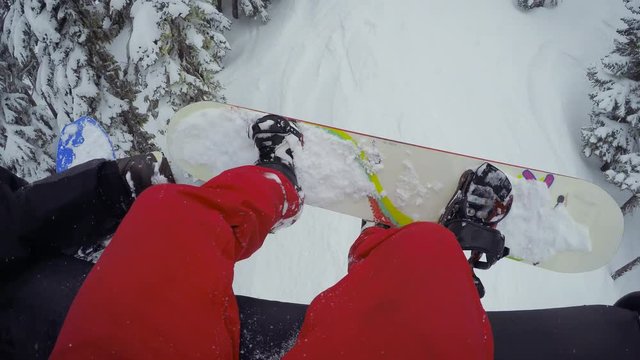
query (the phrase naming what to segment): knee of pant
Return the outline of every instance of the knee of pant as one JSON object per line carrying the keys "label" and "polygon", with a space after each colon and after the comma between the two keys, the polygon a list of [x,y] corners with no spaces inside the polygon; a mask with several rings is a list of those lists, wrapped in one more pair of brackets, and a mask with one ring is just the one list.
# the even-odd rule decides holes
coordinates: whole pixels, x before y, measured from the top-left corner
{"label": "knee of pant", "polygon": [[160,184],[151,186],[143,191],[137,198],[133,205],[141,206],[140,204],[148,205],[153,204],[153,206],[166,207],[172,207],[176,205],[174,201],[181,198],[178,194],[182,192],[183,185],[169,184]]}
{"label": "knee of pant", "polygon": [[440,224],[428,222],[418,222],[405,226],[402,232],[406,240],[410,241],[420,248],[425,248],[430,252],[435,252],[439,254],[452,253],[461,253],[462,249],[453,233]]}

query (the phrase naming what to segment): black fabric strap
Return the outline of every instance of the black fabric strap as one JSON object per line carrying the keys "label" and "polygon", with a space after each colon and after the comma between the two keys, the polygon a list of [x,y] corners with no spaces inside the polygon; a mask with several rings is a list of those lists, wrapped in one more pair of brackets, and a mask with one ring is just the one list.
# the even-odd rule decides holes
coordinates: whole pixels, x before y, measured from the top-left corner
{"label": "black fabric strap", "polygon": [[488,269],[500,259],[508,254],[508,248],[505,247],[505,240],[503,235],[497,230],[484,225],[479,224],[466,220],[456,219],[445,223],[446,227],[455,234],[463,250],[470,250],[485,254],[486,261],[474,260],[473,266],[480,269]]}

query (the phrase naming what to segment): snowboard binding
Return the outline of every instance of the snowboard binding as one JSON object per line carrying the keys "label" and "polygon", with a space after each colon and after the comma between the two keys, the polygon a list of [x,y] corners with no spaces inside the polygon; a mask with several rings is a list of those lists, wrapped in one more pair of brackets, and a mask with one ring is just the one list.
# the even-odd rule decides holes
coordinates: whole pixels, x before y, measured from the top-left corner
{"label": "snowboard binding", "polygon": [[304,137],[294,122],[277,115],[269,114],[258,119],[249,129],[249,136],[254,142],[259,152],[259,158],[256,165],[273,169],[283,173],[294,185],[296,189],[300,190],[295,172],[294,159],[294,151],[292,147],[296,142],[303,146],[304,142]]}
{"label": "snowboard binding", "polygon": [[474,171],[469,169],[463,173],[459,181],[456,191],[446,207],[438,222],[454,233],[463,250],[471,250],[471,255],[468,259],[469,263],[472,268],[472,275],[481,298],[484,296],[484,288],[480,280],[473,271],[474,268],[483,269],[488,269],[499,260],[509,254],[509,250],[505,245],[505,238],[495,227],[508,213],[513,202],[512,187],[510,181],[504,173],[489,163],[484,163]]}
{"label": "snowboard binding", "polygon": [[462,219],[493,228],[507,215],[511,207],[513,199],[511,183],[505,174],[494,166],[488,163],[484,163],[474,171],[469,169],[463,173],[459,181],[456,191],[439,219],[439,223],[443,224],[448,221],[454,219]]}
{"label": "snowboard binding", "polygon": [[156,151],[145,154],[141,154],[116,160],[120,173],[130,187],[131,193],[134,198],[141,194],[147,188],[154,184],[165,183],[175,183],[175,179],[167,159],[161,152]]}

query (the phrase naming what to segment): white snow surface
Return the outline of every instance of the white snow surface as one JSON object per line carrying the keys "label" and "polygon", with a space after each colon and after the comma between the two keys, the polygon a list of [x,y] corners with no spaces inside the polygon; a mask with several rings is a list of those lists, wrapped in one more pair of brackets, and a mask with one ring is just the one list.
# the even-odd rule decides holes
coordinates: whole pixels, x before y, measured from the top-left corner
{"label": "white snow surface", "polygon": [[[555,9],[542,8],[525,13],[516,9],[512,1],[483,1],[403,0],[402,5],[384,0],[356,1],[328,0],[321,1],[283,0],[273,3],[270,23],[260,27],[246,19],[236,22],[227,37],[234,48],[220,77],[226,87],[226,99],[231,103],[318,122],[365,133],[584,178],[601,185],[621,203],[629,196],[604,181],[597,162],[582,157],[579,127],[587,125],[591,105],[586,70],[611,50],[619,20],[625,13],[622,1],[586,0],[565,0]],[[241,294],[286,301],[307,302],[346,274],[347,251],[359,232],[359,220],[313,207],[306,207],[298,223],[271,236],[254,256],[236,266],[235,291]],[[636,240],[640,225],[640,214],[625,217],[626,233],[622,248],[608,267],[582,274],[557,273],[508,260],[501,260],[491,270],[479,272],[488,292],[482,302],[487,310],[540,308],[598,303],[611,304],[625,293],[640,289],[640,272],[634,271],[613,283],[609,274],[640,254],[640,245]]]}

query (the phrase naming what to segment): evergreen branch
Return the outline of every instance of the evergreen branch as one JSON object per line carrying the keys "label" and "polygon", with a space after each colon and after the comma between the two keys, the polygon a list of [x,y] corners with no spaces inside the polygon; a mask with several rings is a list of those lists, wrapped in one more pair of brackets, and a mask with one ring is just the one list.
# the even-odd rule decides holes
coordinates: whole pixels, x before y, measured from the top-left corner
{"label": "evergreen branch", "polygon": [[637,194],[634,194],[621,206],[621,210],[623,214],[631,214],[634,210],[640,206],[640,193],[635,193]]}

